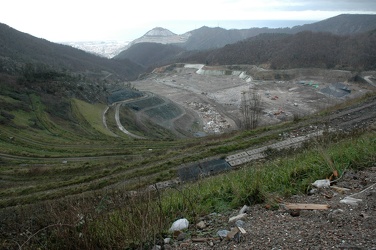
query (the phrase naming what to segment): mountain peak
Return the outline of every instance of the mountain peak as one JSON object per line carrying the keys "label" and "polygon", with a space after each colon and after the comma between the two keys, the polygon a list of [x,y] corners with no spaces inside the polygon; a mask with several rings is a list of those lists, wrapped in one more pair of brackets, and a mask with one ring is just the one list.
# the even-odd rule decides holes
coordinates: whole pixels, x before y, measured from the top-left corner
{"label": "mountain peak", "polygon": [[144,36],[146,36],[151,37],[149,36],[156,37],[161,37],[176,36],[176,34],[167,29],[160,27],[156,27],[146,33]]}

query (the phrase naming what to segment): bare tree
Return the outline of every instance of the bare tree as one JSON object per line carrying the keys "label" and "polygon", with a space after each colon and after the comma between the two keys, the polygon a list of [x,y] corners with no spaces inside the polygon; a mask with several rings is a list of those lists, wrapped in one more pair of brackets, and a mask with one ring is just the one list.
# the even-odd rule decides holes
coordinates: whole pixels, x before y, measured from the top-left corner
{"label": "bare tree", "polygon": [[250,129],[250,120],[249,111],[250,113],[249,100],[248,95],[246,91],[242,91],[241,94],[241,104],[240,108],[242,115],[243,120],[242,121],[242,127],[245,131],[246,130]]}
{"label": "bare tree", "polygon": [[262,108],[260,95],[255,91],[250,88],[251,89],[247,92],[248,91],[243,91],[241,97],[241,108],[240,106],[241,112],[243,117],[242,128],[246,130],[251,129],[255,129],[258,125],[261,112]]}
{"label": "bare tree", "polygon": [[249,93],[250,99],[249,97],[250,103],[250,127],[251,129],[255,129],[258,125],[259,124],[259,120],[262,108],[261,105],[261,98],[259,94],[255,91],[250,91]]}

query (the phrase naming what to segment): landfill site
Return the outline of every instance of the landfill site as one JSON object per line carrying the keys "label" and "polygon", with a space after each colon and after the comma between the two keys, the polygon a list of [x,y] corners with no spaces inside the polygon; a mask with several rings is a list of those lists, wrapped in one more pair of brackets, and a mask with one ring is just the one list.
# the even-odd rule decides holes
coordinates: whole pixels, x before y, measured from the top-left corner
{"label": "landfill site", "polygon": [[142,79],[132,83],[137,90],[148,91],[164,97],[181,106],[186,110],[194,111],[200,117],[202,129],[195,134],[199,136],[222,133],[233,130],[241,129],[244,122],[244,115],[242,111],[243,101],[248,97],[256,95],[260,101],[260,109],[257,126],[267,125],[302,117],[319,111],[350,99],[362,96],[375,88],[374,72],[365,72],[363,77],[347,71],[316,69],[268,70],[253,66],[207,66],[200,64],[180,64],[158,68]]}

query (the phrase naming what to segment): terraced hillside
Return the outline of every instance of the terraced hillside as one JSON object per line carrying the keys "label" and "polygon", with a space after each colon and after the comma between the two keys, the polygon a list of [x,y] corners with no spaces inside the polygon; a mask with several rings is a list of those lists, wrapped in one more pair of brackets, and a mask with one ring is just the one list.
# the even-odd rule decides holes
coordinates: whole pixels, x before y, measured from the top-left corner
{"label": "terraced hillside", "polygon": [[[219,101],[221,91],[231,93],[232,87],[238,88],[240,84],[234,84],[234,78],[249,88],[247,80],[236,75],[200,75],[191,69],[179,68],[175,71],[152,76],[149,80],[164,85],[163,92],[169,85],[171,93],[155,94],[144,90],[140,91],[125,85],[106,98],[108,103],[91,101],[89,97],[100,99],[93,90],[100,87],[81,85],[80,96],[63,95],[59,92],[51,93],[26,87],[12,78],[1,78],[0,99],[1,106],[0,123],[0,221],[3,226],[0,232],[3,238],[2,246],[14,246],[25,239],[25,244],[34,237],[27,230],[40,234],[30,246],[40,245],[39,240],[46,234],[50,238],[45,240],[51,244],[55,233],[65,232],[59,228],[68,225],[59,221],[68,219],[74,224],[83,211],[87,211],[87,219],[92,226],[103,221],[114,223],[102,216],[113,216],[110,207],[126,208],[132,197],[141,197],[145,190],[159,190],[170,187],[185,196],[182,183],[227,171],[249,168],[275,157],[301,150],[297,145],[305,149],[320,141],[331,140],[335,141],[350,134],[365,130],[374,131],[376,119],[376,99],[372,91],[372,85],[367,82],[349,86],[358,86],[355,97],[334,101],[338,106],[321,114],[300,116],[267,126],[262,126],[253,130],[241,130],[224,133],[203,134],[193,138],[194,133],[201,132],[205,123],[196,123],[209,114],[216,116],[211,110],[228,111],[227,117],[237,117],[228,109],[224,109]],[[283,93],[282,89],[300,88],[302,92],[295,89],[284,93],[301,93],[311,91],[318,95],[316,88],[303,80],[298,82],[265,82],[258,80],[254,87],[278,86],[278,92]],[[221,89],[215,91],[215,95],[209,95],[199,89],[209,87],[193,80],[201,78],[211,81],[215,79]],[[183,95],[203,101],[211,105],[211,109],[199,102],[188,102]],[[271,100],[272,95],[264,95],[270,105],[277,101],[282,102],[288,99]],[[190,84],[181,85],[178,70]],[[263,76],[269,77],[274,72],[259,72]],[[96,233],[94,237],[97,243],[103,239]],[[48,232],[48,228],[57,226],[59,229]],[[141,80],[139,86],[143,87],[147,80]],[[181,97],[180,103],[173,101],[177,96]],[[66,239],[65,235],[57,235],[57,239]],[[116,197],[116,205],[112,203],[112,197]],[[52,102],[57,96],[61,102]],[[179,211],[187,210],[184,204]],[[73,233],[77,234],[76,227],[72,227]],[[197,114],[193,107],[203,112]],[[373,83],[373,77],[365,78]],[[248,71],[248,80],[253,72]],[[101,226],[98,232],[105,232]],[[374,157],[370,151],[370,160]],[[48,216],[42,217],[49,210]],[[234,98],[227,94],[226,98]]]}
{"label": "terraced hillside", "polygon": [[[32,115],[38,116],[44,126],[42,130],[29,127],[23,129],[7,126],[2,126],[1,135],[1,207],[13,206],[18,204],[33,203],[37,201],[54,199],[70,195],[76,195],[97,190],[101,192],[110,189],[134,190],[158,182],[177,179],[177,170],[188,163],[206,159],[222,158],[240,150],[245,150],[256,147],[259,143],[280,140],[280,134],[295,132],[303,135],[307,128],[314,126],[315,122],[323,123],[317,119],[292,124],[292,127],[274,127],[273,130],[264,129],[217,137],[211,137],[203,139],[191,139],[166,141],[152,140],[139,140],[124,136],[112,137],[98,131],[89,125],[82,126],[80,132],[69,131],[65,125],[52,120],[48,116],[40,117],[40,113],[36,112]],[[340,129],[364,126],[376,122],[374,113],[375,99],[357,108],[344,111],[338,115],[333,115],[332,121],[337,123]],[[359,110],[364,106],[368,110],[361,113],[359,118]],[[348,120],[345,124],[344,119]]]}
{"label": "terraced hillside", "polygon": [[[238,165],[230,156],[249,150],[260,144],[281,139],[281,134],[292,129],[308,130],[304,127],[323,122],[317,118],[313,120],[298,122],[303,116],[288,119],[294,127],[277,126],[272,128],[262,127],[257,130],[212,135],[201,138],[189,138],[201,131],[205,125],[205,113],[197,112],[190,106],[195,98],[199,101],[196,105],[209,105],[230,120],[238,115],[232,111],[236,105],[226,105],[222,103],[231,100],[230,94],[235,90],[250,87],[245,79],[237,78],[235,85],[235,75],[209,75],[219,71],[209,71],[206,75],[194,73],[191,68],[177,68],[172,71],[153,76],[147,80],[135,82],[135,86],[145,90],[149,83],[157,81],[161,88],[154,89],[159,95],[148,92],[143,92],[126,86],[108,96],[108,106],[99,102],[89,102],[76,98],[66,98],[57,106],[53,106],[48,100],[53,98],[53,94],[39,94],[34,90],[25,88],[12,79],[3,79],[4,84],[0,92],[1,112],[0,152],[1,180],[1,196],[0,207],[4,207],[92,192],[104,192],[110,189],[135,190],[152,184],[166,181],[179,182],[179,170],[195,162],[227,158],[229,165],[234,167]],[[316,105],[318,94],[323,98],[332,98],[318,93],[314,87],[301,81],[294,83],[254,80],[254,87],[262,89],[270,85],[277,87],[280,98],[272,100],[274,89],[261,90],[269,93],[265,97],[271,108],[273,103],[284,103],[286,98],[282,98],[283,93],[294,94],[312,92],[313,101],[302,100],[298,107],[291,104],[292,112],[301,110],[310,104]],[[368,123],[374,121],[374,100],[368,105],[350,114],[346,113],[330,118],[332,122],[340,120],[339,125],[351,124],[354,120],[360,127],[364,117]],[[352,83],[354,98],[371,91],[372,85]],[[270,77],[270,71],[248,70],[248,75]],[[207,82],[216,81],[216,90],[209,94],[209,88],[203,83],[202,78]],[[288,117],[286,104],[285,114],[273,115],[272,119],[282,119],[281,115]],[[228,92],[222,100],[220,92]],[[201,112],[212,110],[202,106]],[[332,104],[344,102],[339,99]],[[271,117],[267,111],[264,116]],[[292,99],[287,102],[298,102]],[[281,88],[288,88],[286,92]],[[340,127],[343,131],[347,127]]]}

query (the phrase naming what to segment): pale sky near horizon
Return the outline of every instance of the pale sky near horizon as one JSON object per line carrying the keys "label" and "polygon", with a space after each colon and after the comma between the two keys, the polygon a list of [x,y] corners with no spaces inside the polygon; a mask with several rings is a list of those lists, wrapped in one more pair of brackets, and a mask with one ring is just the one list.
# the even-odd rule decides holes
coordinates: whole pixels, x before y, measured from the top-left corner
{"label": "pale sky near horizon", "polygon": [[[0,23],[4,23],[22,32],[54,42],[78,41],[133,40],[141,36],[151,29],[158,26],[166,28],[179,35],[205,25],[212,26],[215,22],[219,27],[230,28],[252,28],[250,27],[231,27],[228,20],[281,20],[320,21],[341,14],[376,14],[376,0],[370,0],[272,0],[268,1],[262,0],[188,0],[184,1],[168,0],[137,0],[131,1],[125,0],[2,0],[0,11]],[[234,25],[239,22],[230,22]]]}

